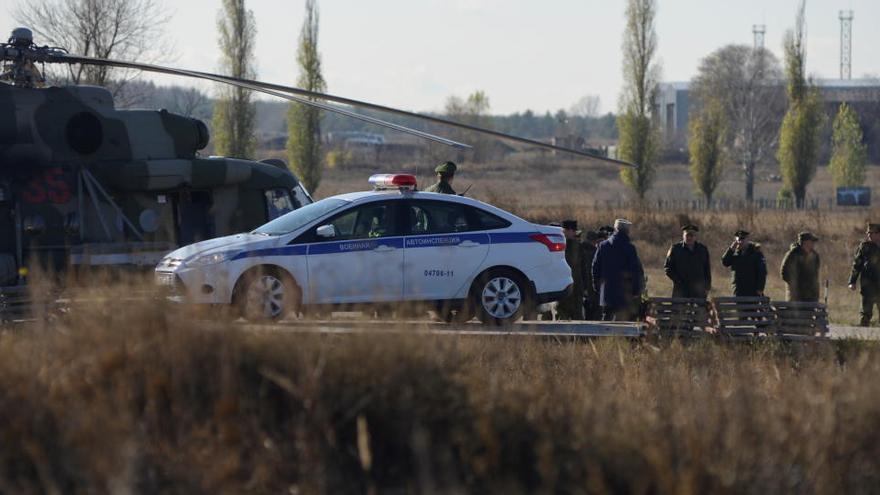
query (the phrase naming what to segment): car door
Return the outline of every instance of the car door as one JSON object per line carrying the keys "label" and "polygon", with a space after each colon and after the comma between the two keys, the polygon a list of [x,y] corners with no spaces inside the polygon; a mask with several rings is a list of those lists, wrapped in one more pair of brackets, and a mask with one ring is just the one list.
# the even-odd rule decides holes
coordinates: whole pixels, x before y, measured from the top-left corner
{"label": "car door", "polygon": [[[336,215],[309,232],[312,242],[308,244],[307,258],[309,295],[308,302],[318,304],[377,302],[401,300],[403,291],[403,237],[398,235],[395,201],[382,201],[358,205]],[[324,225],[332,225],[336,233],[335,237],[322,239],[317,236],[317,228]]]}
{"label": "car door", "polygon": [[404,298],[408,300],[441,300],[454,298],[474,276],[488,254],[489,246],[489,234],[480,231],[471,208],[461,203],[433,200],[410,200],[402,210],[403,227],[406,231],[404,261]]}

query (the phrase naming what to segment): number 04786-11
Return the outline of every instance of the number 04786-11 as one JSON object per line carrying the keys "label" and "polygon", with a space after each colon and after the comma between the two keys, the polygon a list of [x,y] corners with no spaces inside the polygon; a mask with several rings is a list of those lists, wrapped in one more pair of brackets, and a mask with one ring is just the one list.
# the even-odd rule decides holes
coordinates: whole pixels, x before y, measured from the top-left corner
{"label": "number 04786-11", "polygon": [[424,270],[424,277],[453,277],[455,273],[451,270],[432,269],[430,270]]}

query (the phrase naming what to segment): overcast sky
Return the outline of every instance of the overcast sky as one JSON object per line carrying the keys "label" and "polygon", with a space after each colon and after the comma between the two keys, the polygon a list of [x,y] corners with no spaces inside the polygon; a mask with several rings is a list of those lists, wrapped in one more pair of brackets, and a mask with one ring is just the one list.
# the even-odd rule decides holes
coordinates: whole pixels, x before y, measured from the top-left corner
{"label": "overcast sky", "polygon": [[[320,0],[320,46],[328,92],[417,111],[441,110],[448,95],[465,95],[480,88],[488,93],[493,113],[566,109],[584,95],[600,95],[602,112],[615,109],[622,80],[620,47],[624,20],[624,0]],[[660,0],[656,27],[664,79],[669,81],[690,80],[701,58],[713,50],[728,43],[752,44],[752,24],[766,24],[766,46],[781,57],[782,34],[794,24],[796,0]],[[854,10],[852,77],[880,74],[880,28],[880,0],[812,0],[807,3],[808,71],[819,78],[839,77],[839,9]],[[303,17],[304,0],[249,0],[248,5],[255,15],[258,31],[256,54],[259,79],[292,85],[296,78],[295,49]],[[219,70],[216,28],[219,0],[163,0],[174,13],[166,32],[177,45],[176,67],[208,71]],[[0,29],[7,34],[15,24],[10,15],[16,0],[0,0]],[[175,81],[186,85],[185,79],[160,79],[160,83]]]}

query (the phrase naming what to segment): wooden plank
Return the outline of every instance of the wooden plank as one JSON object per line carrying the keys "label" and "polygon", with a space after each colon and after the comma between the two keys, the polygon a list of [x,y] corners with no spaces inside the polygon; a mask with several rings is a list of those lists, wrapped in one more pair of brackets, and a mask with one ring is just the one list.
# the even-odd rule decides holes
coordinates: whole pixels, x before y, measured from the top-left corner
{"label": "wooden plank", "polygon": [[721,325],[726,327],[733,326],[756,326],[764,327],[769,326],[774,324],[774,321],[770,320],[726,320],[720,323]]}

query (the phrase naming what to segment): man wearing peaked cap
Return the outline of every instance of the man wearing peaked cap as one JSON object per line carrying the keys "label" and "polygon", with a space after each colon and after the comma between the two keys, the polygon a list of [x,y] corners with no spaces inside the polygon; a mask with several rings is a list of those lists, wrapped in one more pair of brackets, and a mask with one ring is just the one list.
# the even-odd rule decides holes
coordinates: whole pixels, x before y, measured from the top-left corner
{"label": "man wearing peaked cap", "polygon": [[880,224],[869,223],[866,230],[866,238],[861,242],[856,251],[848,284],[850,290],[856,290],[856,283],[860,278],[861,305],[860,314],[860,326],[869,326],[873,313],[873,306],[880,308]]}
{"label": "man wearing peaked cap", "polygon": [[447,161],[435,167],[435,172],[437,175],[438,182],[426,189],[426,192],[432,192],[455,195],[456,193],[451,185],[457,168],[456,163],[449,161]]}
{"label": "man wearing peaked cap", "polygon": [[735,234],[735,240],[723,254],[722,261],[723,266],[731,268],[731,283],[734,296],[739,297],[752,297],[763,296],[767,275],[766,260],[760,248],[760,244],[751,242],[749,238],[749,232],[740,229]]}
{"label": "man wearing peaked cap", "polygon": [[688,224],[682,227],[682,241],[672,245],[668,251],[664,267],[666,275],[673,281],[673,290],[672,297],[693,298],[705,299],[711,287],[711,269],[709,252],[705,245],[697,242],[696,237],[699,230],[697,226]]}
{"label": "man wearing peaked cap", "polygon": [[581,243],[581,256],[584,263],[583,286],[584,284],[584,313],[585,319],[595,321],[602,319],[601,308],[599,304],[599,296],[593,285],[591,267],[598,245],[607,238],[606,234],[596,231],[588,231],[585,235],[585,239]]}
{"label": "man wearing peaked cap", "polygon": [[790,249],[784,257],[780,271],[781,276],[787,285],[787,293],[789,301],[818,302],[819,298],[819,273],[821,264],[819,255],[814,248],[818,238],[810,232],[805,231],[798,234],[798,239],[796,243],[792,244]]}

